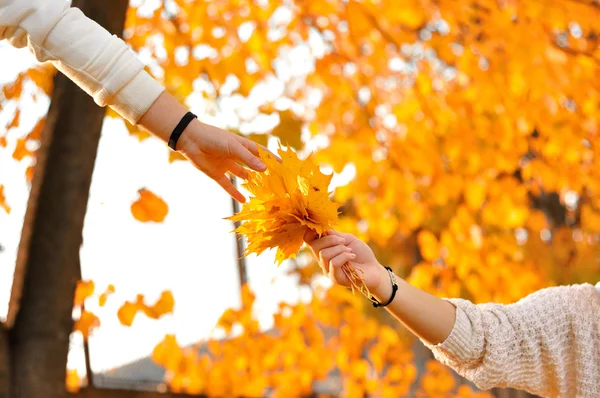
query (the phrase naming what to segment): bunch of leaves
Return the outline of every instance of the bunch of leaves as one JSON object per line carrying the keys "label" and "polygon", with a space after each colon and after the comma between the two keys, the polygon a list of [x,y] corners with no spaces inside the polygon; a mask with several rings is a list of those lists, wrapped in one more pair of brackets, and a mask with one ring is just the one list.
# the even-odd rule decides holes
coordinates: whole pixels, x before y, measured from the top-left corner
{"label": "bunch of leaves", "polygon": [[[276,260],[278,264],[289,258],[295,258],[304,241],[304,235],[310,230],[322,236],[337,222],[339,205],[330,200],[329,184],[333,175],[326,175],[321,172],[319,166],[309,157],[302,161],[291,148],[284,149],[280,147],[278,152],[281,159],[276,158],[273,154],[259,148],[259,155],[268,168],[264,173],[252,172],[243,186],[252,195],[239,212],[228,219],[241,223],[234,232],[247,236],[248,243],[245,251],[246,255],[252,253],[260,254],[266,250],[276,248]],[[362,271],[347,262],[342,268],[348,278],[352,283],[352,292],[356,288],[369,298],[370,294],[361,275],[356,271]]]}

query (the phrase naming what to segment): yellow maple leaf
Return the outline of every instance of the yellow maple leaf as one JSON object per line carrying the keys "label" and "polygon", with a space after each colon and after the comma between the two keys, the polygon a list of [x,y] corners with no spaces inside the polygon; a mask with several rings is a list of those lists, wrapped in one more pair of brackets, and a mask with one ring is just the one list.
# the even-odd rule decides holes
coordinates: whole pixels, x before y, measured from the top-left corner
{"label": "yellow maple leaf", "polygon": [[328,190],[332,175],[324,175],[311,159],[300,160],[295,152],[288,147],[286,150],[279,148],[281,162],[268,152],[259,148],[259,155],[268,167],[264,173],[251,173],[244,186],[252,195],[249,201],[243,205],[241,211],[228,219],[243,223],[234,231],[247,236],[248,244],[245,254],[255,253],[259,254],[268,249],[277,248],[276,260],[279,265],[284,260],[295,256],[302,245],[304,233],[309,229],[315,230],[318,234],[322,234],[333,226],[337,219],[339,205],[331,201]]}

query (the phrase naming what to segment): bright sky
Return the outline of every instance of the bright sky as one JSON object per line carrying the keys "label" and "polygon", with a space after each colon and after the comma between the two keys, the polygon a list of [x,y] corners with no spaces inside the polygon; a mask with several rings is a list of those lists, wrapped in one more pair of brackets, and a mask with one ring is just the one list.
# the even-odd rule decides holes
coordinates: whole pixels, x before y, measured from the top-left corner
{"label": "bright sky", "polygon": [[[83,234],[84,243],[81,252],[82,274],[84,279],[94,279],[98,292],[103,291],[110,282],[115,285],[117,293],[110,298],[105,308],[98,308],[94,299],[86,306],[100,317],[102,324],[89,339],[93,371],[109,369],[149,354],[166,333],[174,333],[181,344],[189,344],[208,337],[218,318],[225,308],[239,305],[239,291],[232,223],[222,219],[232,214],[230,199],[217,185],[186,162],[168,163],[168,148],[158,140],[150,139],[140,143],[129,135],[120,121],[107,120],[104,125],[92,184]],[[4,184],[7,201],[13,209],[9,216],[0,210],[0,243],[5,248],[0,254],[0,318],[5,316],[23,218],[29,191],[24,176],[27,164],[15,162],[11,157],[16,137],[27,131],[35,121],[35,116],[45,112],[44,104],[36,107],[29,103],[26,116],[22,117],[22,127],[8,135],[9,147],[0,150],[0,184]],[[257,306],[264,327],[269,327],[270,316],[280,300],[296,301],[300,294],[295,278],[284,275],[288,266],[276,267],[272,253],[248,259],[249,275],[252,288],[258,293]],[[176,302],[174,314],[156,321],[139,314],[130,328],[119,325],[116,314],[124,300],[132,300],[141,292],[153,303],[163,289],[172,289]],[[163,224],[143,224],[133,219],[129,208],[143,186],[160,196],[168,203],[170,211]],[[12,80],[18,72],[35,62],[27,50],[15,50],[0,41],[0,84]],[[71,367],[83,368],[83,358],[81,339],[74,339],[69,360]],[[202,103],[191,106],[199,115],[203,114]],[[219,120],[209,118],[203,120],[219,124]],[[0,115],[0,126],[7,117]],[[278,95],[269,91],[264,95]]]}

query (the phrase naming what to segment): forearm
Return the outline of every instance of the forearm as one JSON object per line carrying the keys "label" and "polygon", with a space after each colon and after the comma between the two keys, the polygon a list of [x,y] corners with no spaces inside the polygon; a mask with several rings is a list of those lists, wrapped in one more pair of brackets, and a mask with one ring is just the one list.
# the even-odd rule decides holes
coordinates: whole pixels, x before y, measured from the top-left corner
{"label": "forearm", "polygon": [[[437,344],[446,340],[452,330],[455,321],[456,309],[450,302],[440,299],[413,286],[402,279],[398,278],[399,287],[394,300],[385,308],[397,319],[417,336],[430,344]],[[386,270],[381,266],[382,272],[380,286],[373,290],[373,294],[379,301],[384,302],[388,300],[392,293],[392,287]]]}
{"label": "forearm", "polygon": [[[188,110],[187,108],[178,101],[171,95],[165,91],[157,99],[143,116],[138,120],[138,125],[142,127],[163,141],[168,142],[171,133],[175,127]],[[179,139],[184,140],[185,134]]]}

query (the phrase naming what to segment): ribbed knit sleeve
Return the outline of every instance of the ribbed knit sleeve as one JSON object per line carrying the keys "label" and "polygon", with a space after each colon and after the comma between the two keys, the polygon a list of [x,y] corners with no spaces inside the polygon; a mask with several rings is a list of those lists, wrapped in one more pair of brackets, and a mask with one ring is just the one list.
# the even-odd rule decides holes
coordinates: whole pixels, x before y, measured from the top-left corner
{"label": "ribbed knit sleeve", "polygon": [[15,47],[28,47],[40,62],[50,61],[63,73],[94,98],[95,102],[101,106],[109,105],[124,118],[135,124],[146,112],[165,89],[143,69],[144,65],[122,40],[111,34],[76,8],[71,8],[66,0],[0,0],[0,39],[6,39]]}
{"label": "ribbed knit sleeve", "polygon": [[547,288],[534,293],[513,304],[505,305],[491,303],[475,305],[469,301],[461,299],[445,299],[456,306],[456,319],[453,329],[445,341],[436,345],[424,344],[432,350],[435,357],[484,390],[496,387],[507,387],[524,390],[545,397],[600,397],[600,296],[592,284],[582,284]]}

